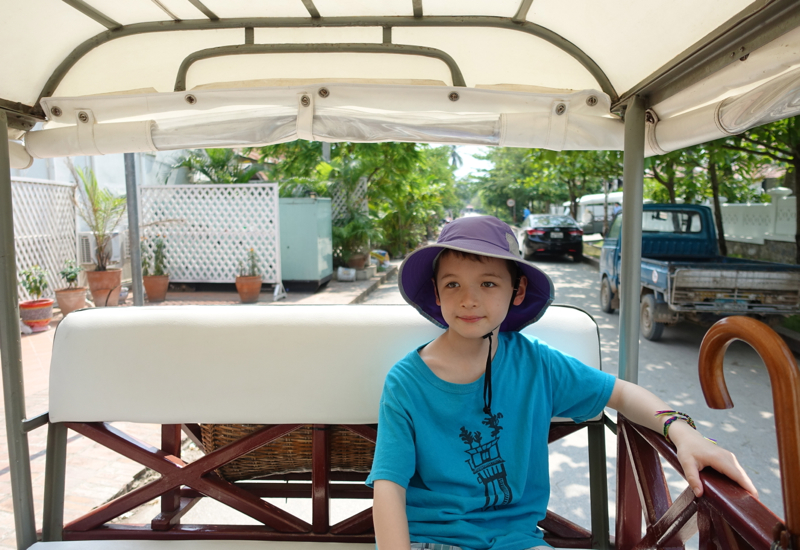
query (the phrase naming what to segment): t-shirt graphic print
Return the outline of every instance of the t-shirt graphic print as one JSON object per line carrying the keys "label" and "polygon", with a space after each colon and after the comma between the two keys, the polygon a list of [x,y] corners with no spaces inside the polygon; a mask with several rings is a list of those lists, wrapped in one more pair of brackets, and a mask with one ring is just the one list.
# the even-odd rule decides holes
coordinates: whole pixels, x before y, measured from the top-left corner
{"label": "t-shirt graphic print", "polygon": [[482,510],[495,509],[499,506],[505,506],[511,503],[513,499],[513,495],[507,479],[507,473],[504,465],[506,461],[500,456],[499,443],[499,433],[503,429],[499,422],[504,416],[500,412],[488,416],[481,423],[491,429],[489,442],[483,443],[483,436],[480,431],[469,432],[465,425],[461,427],[459,437],[469,447],[465,452],[470,456],[466,462],[477,477],[478,482],[484,485],[486,502]]}

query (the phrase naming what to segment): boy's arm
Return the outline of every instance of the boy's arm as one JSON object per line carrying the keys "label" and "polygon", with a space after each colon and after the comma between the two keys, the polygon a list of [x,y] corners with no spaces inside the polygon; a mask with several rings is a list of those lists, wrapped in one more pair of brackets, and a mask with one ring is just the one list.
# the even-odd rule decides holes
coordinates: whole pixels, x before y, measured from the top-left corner
{"label": "boy's arm", "polygon": [[[680,420],[672,423],[669,428],[669,437],[676,446],[678,458],[683,468],[686,479],[696,496],[702,496],[703,488],[698,472],[709,465],[738,483],[757,499],[757,490],[732,453],[705,439],[685,422]],[[634,423],[639,424],[659,433],[663,433],[664,418],[656,417],[656,412],[671,408],[655,395],[640,386],[621,380],[617,380],[607,406],[617,410]]]}
{"label": "boy's arm", "polygon": [[378,479],[374,483],[373,519],[377,545],[380,550],[408,550],[410,546],[410,539],[406,511],[406,489],[391,481]]}

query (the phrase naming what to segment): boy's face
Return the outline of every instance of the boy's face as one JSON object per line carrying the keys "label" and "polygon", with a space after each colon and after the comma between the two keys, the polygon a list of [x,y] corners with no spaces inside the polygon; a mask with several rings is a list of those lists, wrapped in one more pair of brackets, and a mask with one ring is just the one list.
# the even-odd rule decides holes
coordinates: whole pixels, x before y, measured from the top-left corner
{"label": "boy's face", "polygon": [[[501,324],[507,314],[513,291],[513,281],[505,260],[495,258],[485,257],[480,261],[451,254],[445,254],[440,258],[437,278],[434,282],[437,292],[437,305],[441,306],[442,314],[450,329],[466,338],[481,338]],[[514,305],[519,305],[524,299],[527,279],[522,276],[514,300]]]}

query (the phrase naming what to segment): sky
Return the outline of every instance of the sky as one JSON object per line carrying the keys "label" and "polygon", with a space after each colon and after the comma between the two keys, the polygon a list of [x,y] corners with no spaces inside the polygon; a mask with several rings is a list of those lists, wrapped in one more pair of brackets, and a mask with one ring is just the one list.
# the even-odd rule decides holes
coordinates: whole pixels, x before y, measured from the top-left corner
{"label": "sky", "polygon": [[484,161],[476,159],[471,155],[478,154],[482,154],[486,148],[479,146],[459,146],[457,150],[463,161],[463,165],[457,170],[455,172],[456,178],[461,178],[473,173],[477,173],[477,169],[487,169],[492,167],[492,163],[488,161]]}

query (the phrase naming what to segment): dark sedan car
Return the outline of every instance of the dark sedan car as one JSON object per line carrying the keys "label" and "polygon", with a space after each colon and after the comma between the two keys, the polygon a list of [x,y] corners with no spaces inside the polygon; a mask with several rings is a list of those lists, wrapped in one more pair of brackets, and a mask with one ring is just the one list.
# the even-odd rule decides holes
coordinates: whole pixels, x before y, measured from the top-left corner
{"label": "dark sedan car", "polygon": [[559,215],[534,214],[529,216],[523,221],[520,236],[520,249],[525,259],[529,259],[536,255],[570,255],[576,262],[582,260],[583,252],[583,232],[577,222],[569,216]]}

